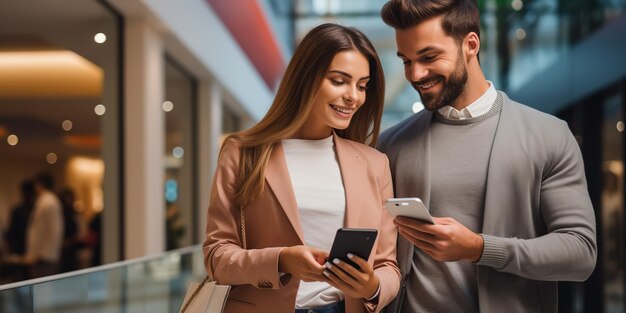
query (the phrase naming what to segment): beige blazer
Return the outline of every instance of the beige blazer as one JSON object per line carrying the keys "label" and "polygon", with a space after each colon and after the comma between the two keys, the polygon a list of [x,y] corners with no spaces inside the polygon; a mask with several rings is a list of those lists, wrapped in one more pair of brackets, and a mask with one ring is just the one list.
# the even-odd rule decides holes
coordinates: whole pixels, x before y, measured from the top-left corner
{"label": "beige blazer", "polygon": [[[289,275],[279,276],[278,267],[279,252],[284,247],[304,244],[304,239],[295,198],[281,143],[277,145],[272,154],[266,170],[266,183],[263,192],[244,209],[246,220],[247,251],[241,248],[239,209],[235,205],[235,188],[239,170],[239,147],[234,143],[228,141],[222,149],[214,178],[208,211],[207,237],[203,247],[207,272],[220,284],[233,285],[224,312],[294,312],[299,280]],[[369,312],[378,312],[396,296],[399,287],[400,273],[396,260],[396,229],[388,212],[383,208],[385,200],[393,195],[389,164],[385,155],[367,146],[335,136],[334,141],[346,195],[345,227],[372,228],[378,229],[379,235],[369,262],[374,266],[381,288],[378,304],[368,303],[361,299],[346,297],[346,313]]]}

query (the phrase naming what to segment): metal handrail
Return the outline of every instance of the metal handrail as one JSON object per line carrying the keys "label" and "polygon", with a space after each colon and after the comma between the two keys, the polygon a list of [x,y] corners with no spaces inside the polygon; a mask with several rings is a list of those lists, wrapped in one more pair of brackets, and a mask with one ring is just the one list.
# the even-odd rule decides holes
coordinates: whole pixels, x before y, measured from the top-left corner
{"label": "metal handrail", "polygon": [[195,252],[197,250],[201,249],[201,245],[199,244],[173,250],[128,260],[111,263],[70,272],[37,278],[17,282],[1,285],[0,286],[0,291],[18,288],[43,283],[79,276],[87,274],[119,268],[126,267],[131,265],[143,263],[160,259],[173,254],[187,254]]}

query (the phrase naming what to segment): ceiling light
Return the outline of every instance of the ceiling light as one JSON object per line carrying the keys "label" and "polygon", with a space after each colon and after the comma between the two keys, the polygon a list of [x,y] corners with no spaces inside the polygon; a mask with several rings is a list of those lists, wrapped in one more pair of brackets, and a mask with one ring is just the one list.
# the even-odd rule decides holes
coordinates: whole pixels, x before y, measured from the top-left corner
{"label": "ceiling light", "polygon": [[19,140],[19,139],[16,135],[12,134],[7,137],[7,141],[9,145],[14,146],[18,144]]}
{"label": "ceiling light", "polygon": [[167,112],[171,112],[174,108],[174,104],[170,101],[165,101],[162,103],[162,107],[163,111]]}
{"label": "ceiling light", "polygon": [[94,41],[99,44],[105,43],[107,38],[106,35],[103,33],[97,33],[94,37]]}
{"label": "ceiling light", "polygon": [[66,50],[22,51],[4,51],[0,51],[0,98],[21,99],[71,99],[98,98],[102,96],[104,75],[103,69],[90,61],[71,51]]}
{"label": "ceiling light", "polygon": [[511,3],[512,8],[516,11],[520,11],[523,7],[523,5],[524,5],[522,0],[513,0]]}
{"label": "ceiling light", "polygon": [[184,155],[184,149],[181,147],[175,147],[172,152],[173,156],[176,158],[181,159]]}
{"label": "ceiling light", "polygon": [[100,104],[99,104],[95,106],[94,110],[96,114],[100,116],[104,115],[106,111],[106,107],[104,105]]}
{"label": "ceiling light", "polygon": [[62,123],[62,129],[66,131],[70,131],[73,127],[73,125],[72,121],[68,120],[64,120]]}
{"label": "ceiling light", "polygon": [[57,155],[54,153],[48,153],[46,157],[46,161],[51,165],[56,163],[58,159]]}
{"label": "ceiling light", "polygon": [[525,30],[521,28],[518,28],[516,31],[516,36],[518,40],[523,40],[526,38],[526,34],[527,35]]}

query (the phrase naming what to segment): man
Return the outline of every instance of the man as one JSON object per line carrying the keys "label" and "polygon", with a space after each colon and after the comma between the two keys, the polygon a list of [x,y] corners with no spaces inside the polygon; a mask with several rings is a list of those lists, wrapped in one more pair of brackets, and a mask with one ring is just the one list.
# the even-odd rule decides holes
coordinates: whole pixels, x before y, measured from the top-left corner
{"label": "man", "polygon": [[435,217],[435,225],[400,217],[394,220],[399,229],[398,258],[404,279],[398,296],[386,312],[557,312],[557,280],[584,281],[592,273],[596,259],[595,224],[593,210],[587,191],[582,159],[578,145],[564,122],[511,100],[486,80],[479,64],[479,16],[476,0],[391,0],[382,9],[381,16],[386,23],[395,28],[398,54],[404,64],[406,78],[418,92],[426,109],[412,116],[382,134],[379,149],[389,155],[396,197],[420,197]]}
{"label": "man", "polygon": [[56,195],[51,191],[53,187],[53,180],[51,175],[46,173],[41,173],[35,177],[35,190],[37,197],[33,211],[31,214],[27,231],[27,237],[26,254],[23,262],[30,266],[30,278],[52,275],[58,273],[60,256],[62,246],[63,234],[64,229],[62,207],[60,202]]}
{"label": "man", "polygon": [[20,188],[21,194],[21,202],[15,206],[11,211],[10,223],[9,228],[5,234],[5,238],[8,244],[10,252],[15,254],[22,255],[25,253],[26,231],[29,218],[34,206],[35,196],[34,183],[31,181],[23,181]]}
{"label": "man", "polygon": [[19,262],[25,253],[26,248],[26,231],[30,215],[34,206],[36,196],[33,182],[29,180],[21,183],[20,190],[21,202],[13,207],[11,211],[9,228],[5,234],[5,238],[10,256],[4,259],[3,269],[0,271],[0,275],[5,276],[6,282],[18,281],[27,279],[27,270],[25,266]]}

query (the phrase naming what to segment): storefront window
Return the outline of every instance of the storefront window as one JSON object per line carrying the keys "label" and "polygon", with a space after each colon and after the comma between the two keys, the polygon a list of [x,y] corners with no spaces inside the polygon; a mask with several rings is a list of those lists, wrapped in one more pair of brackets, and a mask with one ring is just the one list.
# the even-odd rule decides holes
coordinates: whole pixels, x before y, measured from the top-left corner
{"label": "storefront window", "polygon": [[230,109],[228,105],[224,105],[223,113],[222,118],[222,133],[225,135],[241,130],[242,128],[240,117],[234,112]]}
{"label": "storefront window", "polygon": [[29,249],[23,237],[34,228],[30,219],[35,208],[29,196],[28,182],[41,173],[49,173],[54,183],[51,189],[63,203],[62,215],[64,240],[55,248],[61,250],[60,257],[53,261],[57,266],[55,272],[74,270],[102,263],[103,244],[109,252],[103,261],[116,261],[119,256],[119,233],[102,230],[102,220],[112,221],[111,226],[119,223],[120,201],[120,85],[120,17],[98,1],[90,0],[45,1],[0,1],[0,230],[4,236],[0,251],[0,283],[30,278],[30,269],[15,260]]}
{"label": "storefront window", "polygon": [[604,107],[603,142],[603,166],[602,215],[602,229],[598,231],[598,237],[602,237],[604,248],[604,257],[599,259],[604,261],[605,306],[606,312],[621,312],[624,307],[624,239],[624,198],[623,191],[624,173],[623,136],[624,128],[622,98],[621,93],[617,93],[613,96],[608,98]]}
{"label": "storefront window", "polygon": [[198,209],[193,199],[195,194],[194,185],[195,162],[194,135],[195,128],[194,121],[196,104],[194,97],[195,81],[170,59],[166,59],[165,73],[166,79],[166,100],[161,104],[166,118],[165,154],[166,166],[165,170],[166,236],[166,246],[167,250],[191,245],[193,240],[192,236],[196,233],[193,229],[194,221],[194,212]]}

